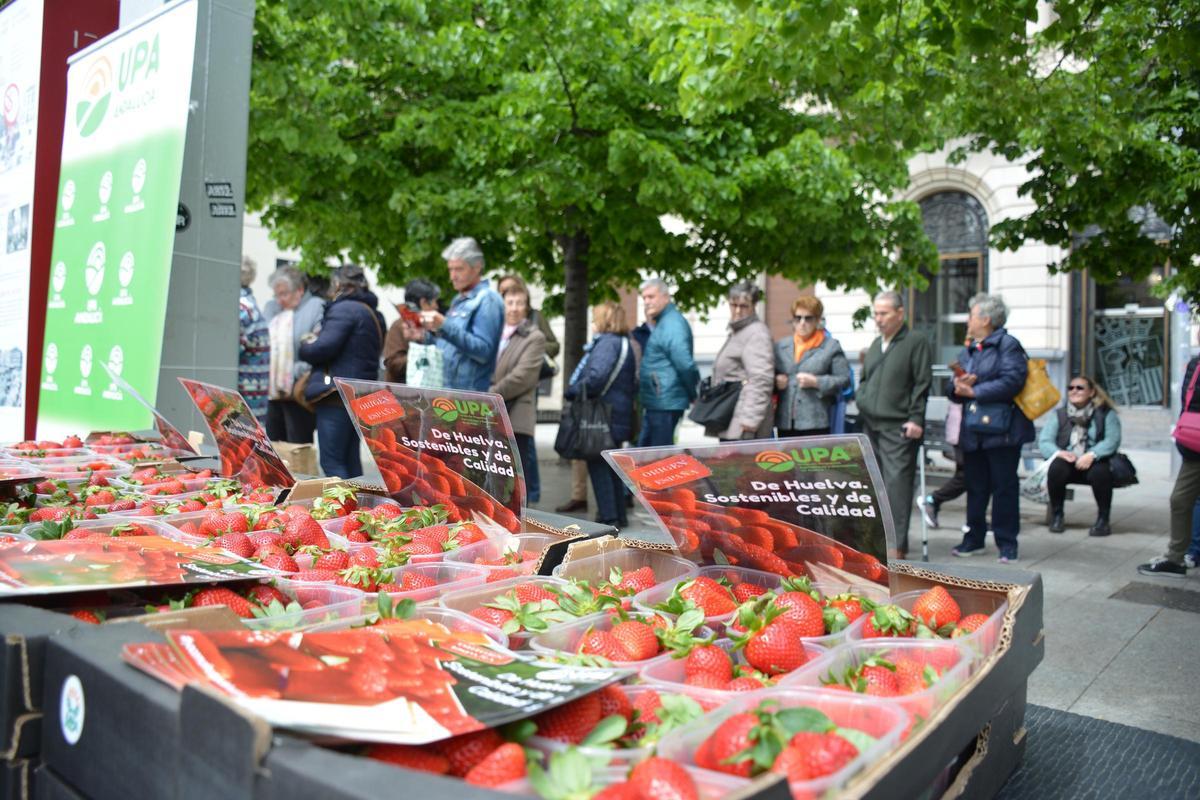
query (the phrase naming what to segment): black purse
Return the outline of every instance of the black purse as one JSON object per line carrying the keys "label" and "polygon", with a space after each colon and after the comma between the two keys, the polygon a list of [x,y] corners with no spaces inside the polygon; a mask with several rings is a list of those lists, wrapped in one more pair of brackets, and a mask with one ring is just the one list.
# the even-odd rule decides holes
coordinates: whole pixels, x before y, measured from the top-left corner
{"label": "black purse", "polygon": [[1014,405],[1006,403],[979,403],[973,400],[964,407],[963,425],[973,432],[980,434],[1003,434],[1009,431]]}
{"label": "black purse", "polygon": [[1129,458],[1124,453],[1118,452],[1109,458],[1109,468],[1114,488],[1123,488],[1139,483],[1136,469]]}
{"label": "black purse", "polygon": [[725,381],[713,387],[710,377],[703,380],[700,386],[698,397],[689,415],[689,419],[706,427],[715,427],[723,430],[728,427],[732,420],[743,384],[739,381]]}
{"label": "black purse", "polygon": [[619,374],[628,355],[628,338],[623,338],[621,353],[616,365],[598,398],[587,397],[586,385],[581,385],[581,396],[570,403],[562,415],[554,447],[556,452],[563,458],[573,460],[586,460],[598,458],[604,450],[614,449],[616,445],[611,432],[611,406],[602,399],[609,390]]}

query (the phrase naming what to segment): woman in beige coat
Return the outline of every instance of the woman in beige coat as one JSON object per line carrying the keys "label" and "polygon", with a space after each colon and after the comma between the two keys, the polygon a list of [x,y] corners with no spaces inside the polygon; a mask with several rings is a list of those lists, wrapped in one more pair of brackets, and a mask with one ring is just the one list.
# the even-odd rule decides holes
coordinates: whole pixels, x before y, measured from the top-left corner
{"label": "woman in beige coat", "polygon": [[740,282],[729,289],[728,298],[731,314],[730,335],[718,354],[714,363],[712,381],[714,387],[728,381],[741,382],[742,386],[730,424],[723,429],[715,426],[706,427],[706,433],[723,441],[767,438],[771,438],[774,420],[771,406],[775,374],[774,367],[773,342],[769,330],[756,314],[756,306],[762,295],[760,288],[749,282]]}
{"label": "woman in beige coat", "polygon": [[489,391],[499,395],[504,399],[521,458],[523,475],[528,475],[534,454],[533,447],[536,422],[536,390],[546,348],[546,338],[529,318],[530,304],[529,291],[523,287],[513,287],[504,295],[505,317],[496,365]]}

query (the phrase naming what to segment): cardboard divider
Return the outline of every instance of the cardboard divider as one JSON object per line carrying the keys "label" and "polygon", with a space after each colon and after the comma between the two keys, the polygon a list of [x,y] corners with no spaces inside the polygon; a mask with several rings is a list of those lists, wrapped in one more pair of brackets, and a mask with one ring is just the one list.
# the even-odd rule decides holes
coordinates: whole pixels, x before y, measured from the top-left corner
{"label": "cardboard divider", "polygon": [[3,736],[0,758],[14,760],[34,755],[40,750],[40,729],[46,644],[50,637],[60,632],[75,629],[85,624],[69,616],[23,605],[5,604],[0,618],[0,632],[3,636],[3,650],[0,654],[0,732]]}

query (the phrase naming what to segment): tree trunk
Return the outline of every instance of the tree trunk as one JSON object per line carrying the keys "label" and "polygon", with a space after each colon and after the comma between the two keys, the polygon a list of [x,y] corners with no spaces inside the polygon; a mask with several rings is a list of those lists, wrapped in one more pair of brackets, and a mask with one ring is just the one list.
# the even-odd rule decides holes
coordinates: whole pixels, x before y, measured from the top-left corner
{"label": "tree trunk", "polygon": [[581,359],[584,347],[589,337],[590,322],[589,315],[588,260],[590,238],[580,230],[573,233],[556,236],[557,242],[563,251],[565,272],[564,283],[564,315],[565,325],[563,351],[564,378],[568,379]]}

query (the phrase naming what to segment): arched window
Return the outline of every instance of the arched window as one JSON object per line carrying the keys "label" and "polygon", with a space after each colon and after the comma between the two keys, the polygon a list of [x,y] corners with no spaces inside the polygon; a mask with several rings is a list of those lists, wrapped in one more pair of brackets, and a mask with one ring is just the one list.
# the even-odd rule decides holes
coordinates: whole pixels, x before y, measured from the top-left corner
{"label": "arched window", "polygon": [[925,291],[910,291],[909,304],[913,329],[927,336],[933,345],[935,362],[946,365],[956,357],[963,344],[969,310],[967,303],[970,297],[986,288],[988,242],[988,225],[985,211],[977,199],[963,192],[949,191],[928,196],[920,202],[925,232],[937,247],[939,259],[939,272],[935,275],[925,274],[931,283]]}

